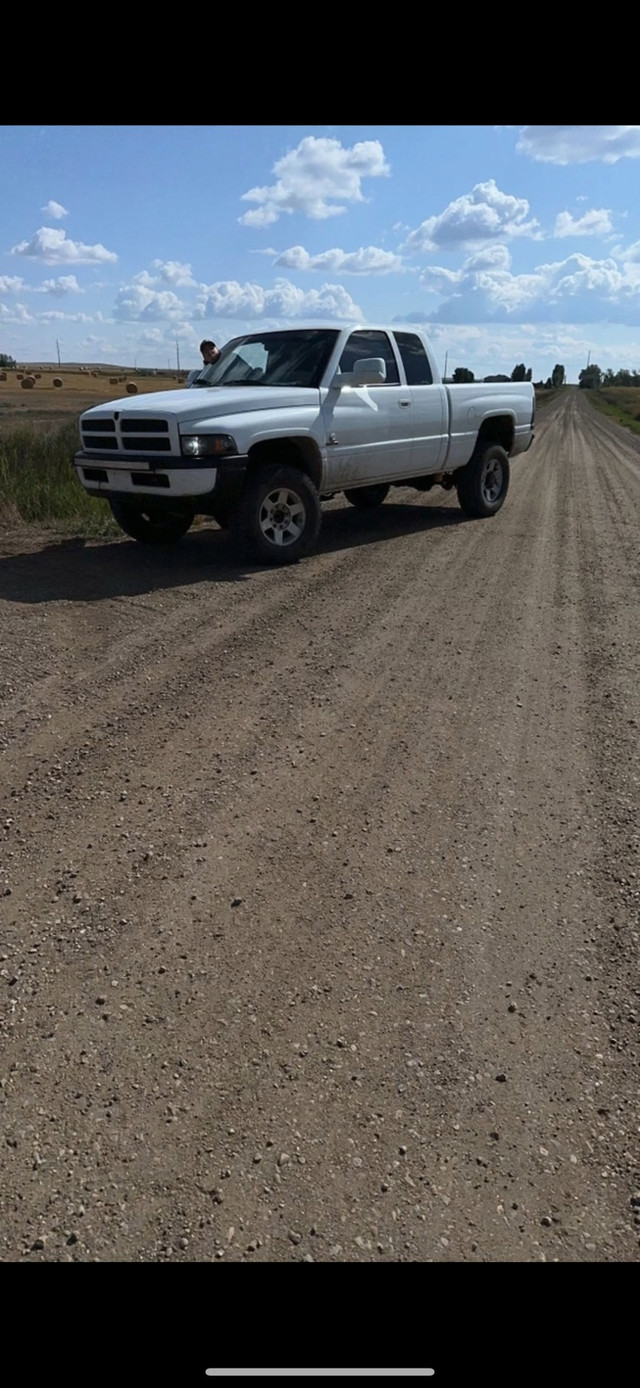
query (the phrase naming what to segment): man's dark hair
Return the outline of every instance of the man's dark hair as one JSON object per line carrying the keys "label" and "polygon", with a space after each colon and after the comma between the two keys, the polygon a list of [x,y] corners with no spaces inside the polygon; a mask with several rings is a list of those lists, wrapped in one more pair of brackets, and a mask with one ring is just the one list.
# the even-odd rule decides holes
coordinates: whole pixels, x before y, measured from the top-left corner
{"label": "man's dark hair", "polygon": [[206,339],[201,342],[199,349],[201,353],[206,349],[215,348],[216,346],[215,342],[211,340]]}

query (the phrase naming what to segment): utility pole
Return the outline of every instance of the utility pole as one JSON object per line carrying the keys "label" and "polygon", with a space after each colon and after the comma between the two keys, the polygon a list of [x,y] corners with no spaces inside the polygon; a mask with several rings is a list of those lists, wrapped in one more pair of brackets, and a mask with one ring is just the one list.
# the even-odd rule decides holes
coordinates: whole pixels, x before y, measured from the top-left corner
{"label": "utility pole", "polygon": [[176,337],[176,345],[177,363],[177,367],[178,373],[180,370],[180,360],[179,345],[179,341]]}
{"label": "utility pole", "polygon": [[589,350],[588,354],[587,365],[587,369],[588,369],[590,362],[591,351]]}
{"label": "utility pole", "polygon": [[56,338],[57,355],[58,361],[58,365],[60,368],[61,363],[60,354],[60,347],[59,342]]}
{"label": "utility pole", "polygon": [[444,369],[443,380],[446,381],[447,377],[447,371],[448,353],[448,349],[445,355],[445,364]]}

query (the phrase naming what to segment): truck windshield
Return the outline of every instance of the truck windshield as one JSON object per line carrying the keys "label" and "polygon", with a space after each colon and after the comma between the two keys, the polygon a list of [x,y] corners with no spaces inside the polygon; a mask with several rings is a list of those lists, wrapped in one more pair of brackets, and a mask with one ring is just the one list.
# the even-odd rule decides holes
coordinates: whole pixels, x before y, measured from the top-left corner
{"label": "truck windshield", "polygon": [[338,329],[301,329],[287,332],[278,331],[257,333],[233,339],[221,349],[221,354],[215,363],[205,366],[193,382],[192,387],[231,386],[254,386],[319,387],[338,335]]}

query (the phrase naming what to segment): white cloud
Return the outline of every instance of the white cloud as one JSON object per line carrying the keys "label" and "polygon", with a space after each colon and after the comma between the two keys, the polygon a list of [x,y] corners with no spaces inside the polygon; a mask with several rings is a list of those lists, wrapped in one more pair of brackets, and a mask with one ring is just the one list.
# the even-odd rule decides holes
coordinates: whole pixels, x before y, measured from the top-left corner
{"label": "white cloud", "polygon": [[114,316],[117,321],[154,321],[173,320],[184,317],[186,311],[184,303],[171,291],[157,291],[143,282],[146,271],[137,276],[134,283],[121,287],[117,295]]}
{"label": "white cloud", "polygon": [[13,277],[0,275],[0,294],[15,293],[19,292],[25,287],[23,279],[19,277]]}
{"label": "white cloud", "polygon": [[640,262],[640,240],[633,243],[626,248],[616,248],[615,254],[618,259],[624,263],[631,263]]}
{"label": "white cloud", "polygon": [[437,294],[442,300],[438,308],[426,317],[431,321],[469,323],[492,321],[510,322],[517,315],[524,322],[547,322],[573,321],[577,323],[611,321],[633,324],[640,323],[640,266],[632,263],[622,267],[612,258],[597,260],[577,253],[562,261],[537,266],[532,273],[513,275],[506,262],[492,266],[479,264],[478,257],[470,257],[458,272],[435,266],[428,267],[421,273],[421,283],[428,293]]}
{"label": "white cloud", "polygon": [[205,318],[216,316],[254,318],[262,318],[266,315],[287,318],[307,318],[350,319],[363,317],[361,310],[341,285],[325,284],[320,288],[304,292],[285,279],[278,279],[272,289],[249,283],[241,284],[236,281],[221,281],[209,286],[201,286],[196,317]]}
{"label": "white cloud", "polygon": [[69,215],[67,209],[61,204],[51,199],[41,210],[46,216],[58,220]]}
{"label": "white cloud", "polygon": [[193,278],[190,265],[172,261],[166,262],[156,260],[151,263],[158,273],[154,275],[145,269],[132,277],[132,285],[153,289],[160,285],[167,284],[174,288],[196,287],[197,282]]}
{"label": "white cloud", "polygon": [[275,182],[268,186],[254,187],[241,196],[243,201],[257,203],[256,207],[239,218],[240,225],[262,227],[274,223],[281,215],[296,213],[314,219],[325,219],[346,211],[346,204],[365,201],[361,186],[363,179],[387,175],[389,171],[381,144],[377,141],[365,141],[346,148],[335,138],[309,136],[302,140],[296,149],[290,151],[274,164]]}
{"label": "white cloud", "polygon": [[175,288],[195,287],[196,283],[193,277],[191,265],[174,261],[164,262],[157,259],[152,262],[153,268],[158,271],[159,280],[163,283],[168,284]]}
{"label": "white cloud", "polygon": [[20,302],[11,305],[10,307],[0,302],[0,323],[13,324],[32,323],[36,321],[25,305]]}
{"label": "white cloud", "polygon": [[549,162],[562,165],[595,161],[614,163],[623,158],[640,158],[640,125],[585,126],[525,126],[521,128],[516,150],[538,161]]}
{"label": "white cloud", "polygon": [[50,265],[73,263],[82,264],[117,261],[118,257],[100,244],[90,246],[69,240],[63,230],[44,226],[36,232],[30,241],[23,241],[11,249],[11,254],[20,255],[38,260]]}
{"label": "white cloud", "polygon": [[450,203],[442,213],[426,220],[410,233],[403,249],[412,252],[457,249],[506,237],[525,236],[537,237],[539,233],[537,219],[528,220],[530,209],[528,200],[501,192],[493,179],[485,182],[475,185],[473,189]]}
{"label": "white cloud", "polygon": [[43,281],[35,292],[39,292],[58,297],[64,296],[68,294],[79,293],[85,292],[80,287],[77,281],[76,276],[72,274]]}
{"label": "white cloud", "polygon": [[49,310],[39,315],[39,321],[48,322],[54,322],[63,321],[73,323],[91,323],[95,322],[95,317],[81,312],[74,314],[66,313],[60,310]]}
{"label": "white cloud", "polygon": [[596,235],[604,236],[612,233],[614,229],[611,220],[611,215],[609,209],[591,209],[578,218],[574,218],[570,212],[564,211],[557,215],[554,232],[555,237]]}
{"label": "white cloud", "polygon": [[484,247],[469,257],[463,265],[466,272],[486,270],[504,271],[509,269],[511,264],[511,256],[507,247],[499,244]]}
{"label": "white cloud", "polygon": [[403,264],[401,257],[373,246],[363,247],[353,252],[348,252],[335,248],[313,255],[297,244],[276,256],[275,265],[300,271],[319,271],[324,273],[361,274],[369,274],[378,275],[401,271]]}

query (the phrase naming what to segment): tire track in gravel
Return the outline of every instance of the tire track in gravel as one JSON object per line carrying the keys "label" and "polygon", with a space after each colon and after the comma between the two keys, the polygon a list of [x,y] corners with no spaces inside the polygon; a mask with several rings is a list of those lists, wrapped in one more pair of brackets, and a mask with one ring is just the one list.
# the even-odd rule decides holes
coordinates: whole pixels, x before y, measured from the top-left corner
{"label": "tire track in gravel", "polygon": [[[33,805],[21,848],[11,827],[13,889],[9,907],[3,1079],[8,1152],[2,1229],[6,1257],[366,1261],[633,1257],[622,1200],[590,1165],[588,1142],[599,1137],[595,1086],[623,1096],[624,1081],[595,1057],[601,1028],[586,981],[599,945],[594,920],[609,889],[598,877],[602,762],[592,702],[593,593],[612,576],[592,563],[599,494],[599,455],[589,450],[583,417],[570,396],[542,419],[533,451],[515,464],[509,503],[491,523],[456,523],[451,504],[382,509],[378,532],[335,503],[327,517],[325,547],[304,566],[223,585],[222,632],[200,611],[229,569],[218,559],[213,583],[188,585],[185,560],[155,611],[105,597],[64,612],[66,638],[80,614],[81,748],[74,747],[72,712],[38,734],[37,753],[54,776],[11,798],[21,815]],[[31,759],[10,746],[12,790]],[[46,697],[69,689],[66,670],[53,676]],[[81,761],[84,800],[67,793]],[[123,608],[128,626],[124,662],[117,646]],[[609,537],[623,513],[604,511]],[[202,662],[217,663],[214,690]],[[412,511],[434,516],[413,529]],[[585,511],[585,480],[595,504]]]}

